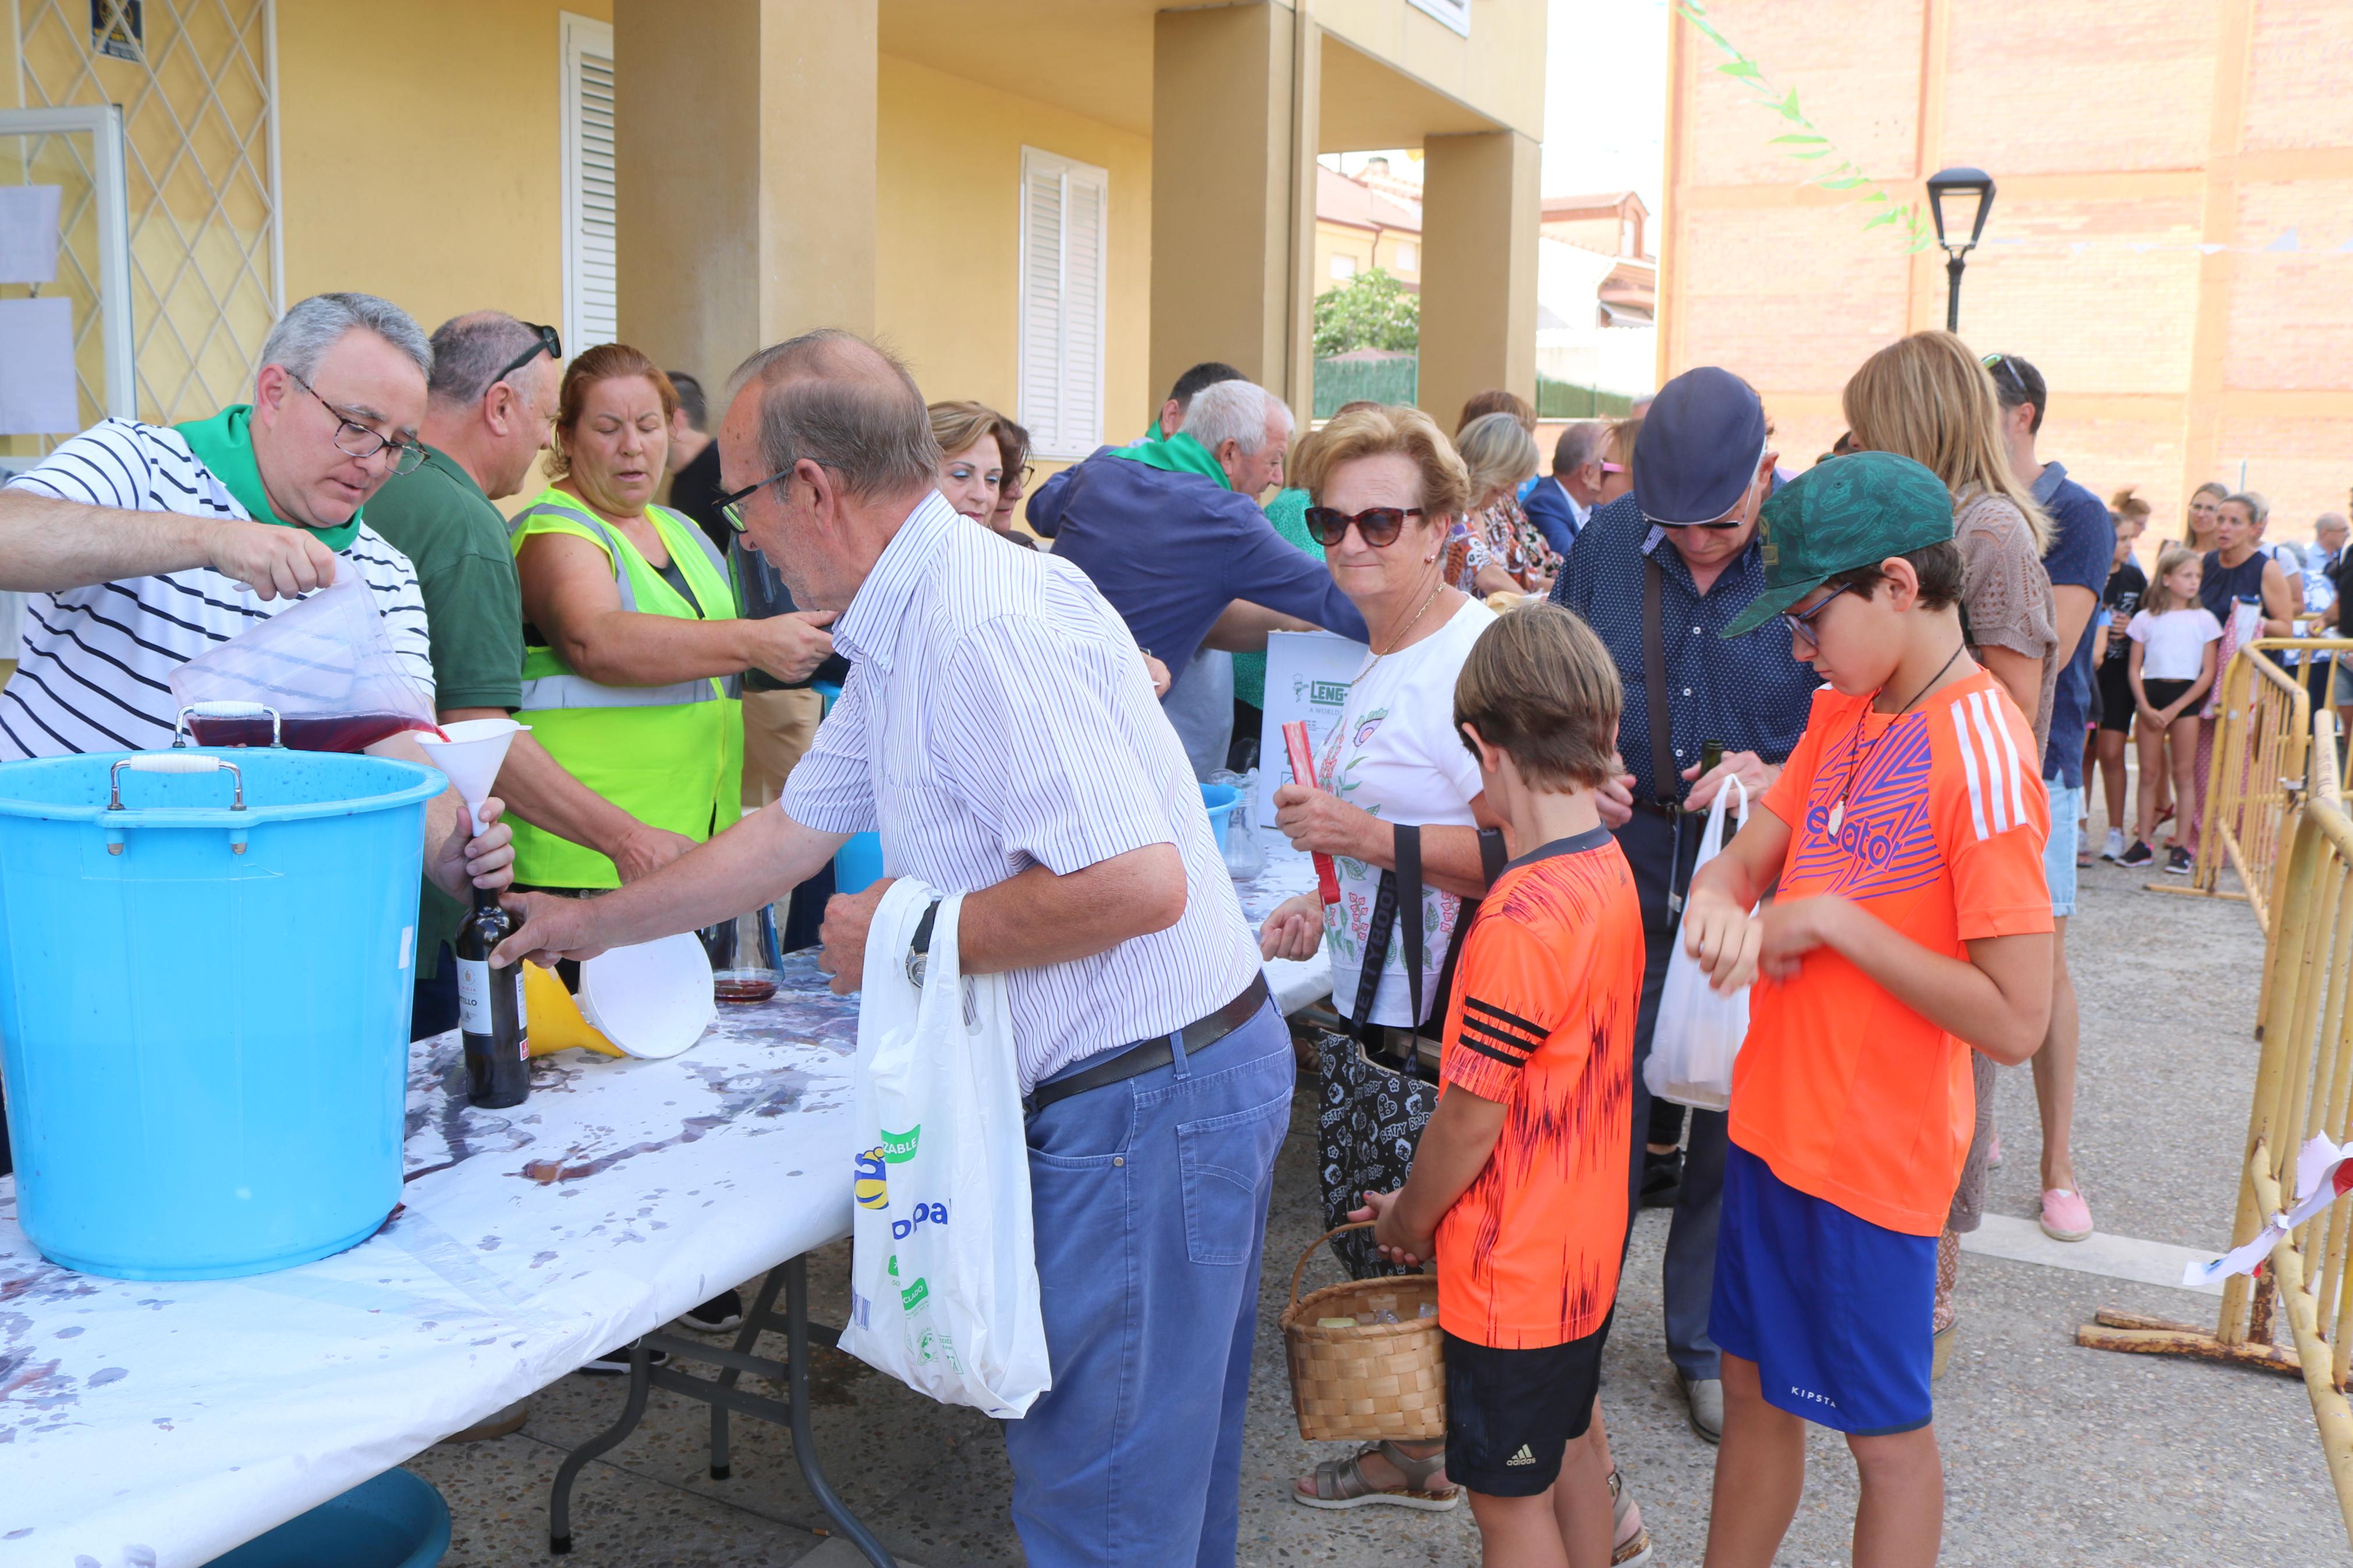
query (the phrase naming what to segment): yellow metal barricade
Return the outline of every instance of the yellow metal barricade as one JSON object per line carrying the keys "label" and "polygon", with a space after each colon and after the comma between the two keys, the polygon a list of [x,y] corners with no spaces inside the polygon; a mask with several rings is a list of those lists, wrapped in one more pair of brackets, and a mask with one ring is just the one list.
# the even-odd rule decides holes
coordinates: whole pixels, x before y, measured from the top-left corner
{"label": "yellow metal barricade", "polygon": [[[2190,886],[2152,882],[2155,890],[2222,896],[2220,873],[2226,865],[2238,878],[2260,924],[2269,931],[2272,883],[2284,845],[2286,826],[2306,775],[2314,705],[2305,684],[2306,664],[2283,668],[2275,655],[2294,649],[2307,659],[2316,654],[2353,653],[2353,638],[2263,638],[2242,647],[2223,672]],[[2330,773],[2337,773],[2332,746]]]}
{"label": "yellow metal barricade", "polygon": [[[2348,1008],[2348,980],[2353,980],[2353,826],[2339,784],[2335,712],[2324,709],[2295,747],[2308,761],[2307,788],[2282,787],[2277,815],[2264,826],[2258,788],[2244,788],[2237,798],[2234,863],[2247,878],[2249,845],[2263,844],[2263,889],[2266,951],[2257,1031],[2262,1049],[2242,1161],[2240,1196],[2232,1234],[2233,1247],[2253,1239],[2293,1202],[2296,1152],[2316,1132],[2341,1143],[2353,1134],[2353,1011]],[[2338,1202],[2281,1238],[2260,1279],[2229,1279],[2214,1329],[2134,1313],[2103,1311],[2079,1331],[2079,1344],[2118,1351],[2184,1354],[2280,1371],[2303,1377],[2348,1529],[2353,1537],[2353,1410],[2346,1398],[2353,1331],[2353,1205]],[[2269,679],[2243,656],[2232,662],[2245,692]],[[2284,1313],[2290,1342],[2275,1343],[2275,1317]],[[2216,778],[2255,779],[2252,767],[2225,776],[2218,752]],[[2252,756],[2282,756],[2254,736]]]}

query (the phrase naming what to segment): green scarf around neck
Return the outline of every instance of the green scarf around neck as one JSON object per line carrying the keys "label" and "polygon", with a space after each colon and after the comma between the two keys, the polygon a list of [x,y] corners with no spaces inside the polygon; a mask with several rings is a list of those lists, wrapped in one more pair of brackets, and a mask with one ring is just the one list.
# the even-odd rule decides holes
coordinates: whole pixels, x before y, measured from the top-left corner
{"label": "green scarf around neck", "polygon": [[1208,449],[1187,433],[1181,431],[1162,439],[1148,438],[1128,447],[1110,449],[1110,456],[1143,463],[1166,471],[1196,473],[1214,479],[1221,488],[1231,489],[1224,470]]}
{"label": "green scarf around neck", "polygon": [[[280,526],[297,527],[274,514],[258,468],[251,436],[249,404],[229,406],[212,418],[175,425],[196,458],[217,478],[254,521]],[[308,530],[331,549],[340,552],[352,544],[360,526],[361,511],[355,510],[351,520],[340,526]]]}

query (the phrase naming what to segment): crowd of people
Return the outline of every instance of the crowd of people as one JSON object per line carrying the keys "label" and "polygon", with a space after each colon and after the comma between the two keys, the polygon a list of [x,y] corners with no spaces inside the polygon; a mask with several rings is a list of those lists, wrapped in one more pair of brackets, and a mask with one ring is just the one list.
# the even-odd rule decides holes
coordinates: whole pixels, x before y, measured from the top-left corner
{"label": "crowd of people", "polygon": [[[1998,1068],[2031,1061],[2041,1124],[2041,1226],[2062,1242],[2094,1230],[2070,1144],[2079,1031],[2066,952],[2090,781],[2105,783],[2107,859],[2184,870],[2195,851],[2217,672],[2236,641],[2332,619],[2350,571],[2342,517],[2323,518],[2314,555],[2263,545],[2264,499],[2206,486],[2147,570],[2133,551],[2150,510],[2129,488],[2105,503],[2037,447],[2052,393],[2033,363],[1927,331],[1886,345],[1852,375],[1836,451],[1791,475],[1759,395],[1726,369],[1687,370],[1627,419],[1571,423],[1543,464],[1532,409],[1508,392],[1474,397],[1451,434],[1417,408],[1352,403],[1314,430],[1231,364],[1187,370],[1142,435],[1036,480],[1028,432],[982,402],[925,399],[902,364],[850,334],[817,331],[751,356],[718,412],[698,379],[617,342],[566,357],[555,330],[484,310],[425,331],[390,301],[345,292],[300,301],[270,333],[249,403],[174,428],[110,418],[0,490],[0,585],[32,594],[17,675],[0,694],[0,760],[169,745],[172,670],[346,573],[361,582],[438,718],[523,717],[478,837],[443,797],[429,823],[413,1029],[454,1026],[453,940],[469,886],[507,888],[524,923],[500,958],[562,960],[720,921],[813,886],[850,834],[880,831],[889,879],[824,906],[821,966],[854,990],[875,905],[895,877],[968,894],[957,942],[966,972],[1007,973],[1022,1082],[1052,1391],[1008,1431],[1017,1523],[1032,1563],[1231,1562],[1271,1164],[1291,1115],[1294,1050],[1260,966],[1326,952],[1346,1038],[1431,1071],[1441,1089],[1400,1191],[1325,1194],[1375,1225],[1371,1259],[1437,1267],[1449,1408],[1443,1441],[1372,1443],[1291,1482],[1306,1507],[1472,1507],[1490,1564],[1640,1563],[1650,1538],[1609,1451],[1598,1381],[1632,1215],[1668,1206],[1663,1344],[1697,1438],[1719,1446],[1709,1563],[1769,1563],[1799,1500],[1807,1421],[1845,1433],[1862,1473],[1858,1561],[1932,1563],[1943,1510],[1930,1384],[1961,1314],[1957,1239],[1982,1216]],[[1255,761],[1270,633],[1310,627],[1363,643],[1366,654],[1314,771],[1272,797],[1292,847],[1332,858],[1340,896],[1291,899],[1249,931],[1195,783]],[[1654,1100],[1644,1073],[1677,952],[1752,1007],[1728,1112]],[[1736,780],[1746,820],[1700,871],[1710,807]],[[741,1321],[733,1291],[685,1320],[712,1331]],[[2126,744],[2137,744],[2139,792],[2126,831]]]}

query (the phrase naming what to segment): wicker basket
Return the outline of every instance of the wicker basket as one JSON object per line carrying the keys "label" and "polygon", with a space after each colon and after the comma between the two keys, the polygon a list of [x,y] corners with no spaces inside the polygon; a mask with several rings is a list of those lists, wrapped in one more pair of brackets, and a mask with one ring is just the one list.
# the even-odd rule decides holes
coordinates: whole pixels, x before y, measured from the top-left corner
{"label": "wicker basket", "polygon": [[[1298,1290],[1306,1263],[1318,1247],[1347,1230],[1367,1228],[1369,1221],[1337,1227],[1310,1244],[1294,1271],[1290,1303],[1281,1316],[1299,1432],[1307,1440],[1439,1439],[1445,1436],[1444,1378],[1441,1334],[1436,1316],[1419,1316],[1420,1304],[1437,1302],[1437,1279],[1429,1273],[1343,1282],[1301,1297]],[[1317,1321],[1376,1311],[1375,1297],[1394,1297],[1398,1322],[1324,1327]]]}

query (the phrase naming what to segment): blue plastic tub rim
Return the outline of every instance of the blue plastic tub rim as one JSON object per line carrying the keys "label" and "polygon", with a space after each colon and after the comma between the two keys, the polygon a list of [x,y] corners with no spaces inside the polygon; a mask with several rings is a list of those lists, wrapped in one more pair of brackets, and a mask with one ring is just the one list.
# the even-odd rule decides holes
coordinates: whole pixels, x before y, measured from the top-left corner
{"label": "blue plastic tub rim", "polygon": [[[390,782],[406,778],[406,784],[324,801],[273,804],[255,798],[252,785],[247,786],[245,809],[236,811],[227,803],[217,806],[126,806],[116,812],[102,799],[84,806],[24,799],[7,793],[12,779],[26,777],[32,771],[79,772],[100,765],[110,773],[114,763],[138,756],[173,753],[125,752],[81,754],[0,763],[0,816],[166,827],[231,827],[251,824],[310,819],[395,808],[430,799],[449,787],[448,778],[437,769],[396,759],[343,753],[280,752],[275,749],[231,749],[180,754],[212,755],[236,764],[248,756],[301,758],[307,763],[355,763],[391,773]],[[199,777],[206,775],[125,775],[126,789],[132,777]]]}

